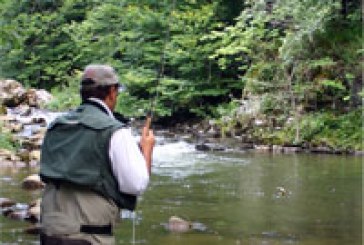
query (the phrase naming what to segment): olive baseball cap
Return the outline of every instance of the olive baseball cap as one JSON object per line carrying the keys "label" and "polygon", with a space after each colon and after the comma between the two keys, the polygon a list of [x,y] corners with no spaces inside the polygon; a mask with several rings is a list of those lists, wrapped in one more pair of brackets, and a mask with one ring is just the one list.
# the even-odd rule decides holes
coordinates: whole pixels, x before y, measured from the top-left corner
{"label": "olive baseball cap", "polygon": [[112,67],[108,65],[96,64],[93,64],[86,66],[82,75],[81,80],[81,89],[85,89],[98,87],[101,86],[118,85],[119,87],[119,92],[120,92],[124,90],[124,86],[119,82],[119,79],[113,67]]}

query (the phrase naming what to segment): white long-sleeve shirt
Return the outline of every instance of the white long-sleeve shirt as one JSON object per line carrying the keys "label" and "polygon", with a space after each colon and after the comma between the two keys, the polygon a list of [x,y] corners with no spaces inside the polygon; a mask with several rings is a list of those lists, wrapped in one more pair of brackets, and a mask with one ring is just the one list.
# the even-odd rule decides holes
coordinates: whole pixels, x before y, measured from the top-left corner
{"label": "white long-sleeve shirt", "polygon": [[[111,161],[111,167],[114,175],[118,182],[120,191],[128,194],[141,195],[146,189],[149,182],[149,175],[145,159],[136,141],[131,132],[131,128],[121,128],[113,133],[110,143],[109,154]],[[110,117],[114,118],[113,114],[103,101],[95,98],[91,98],[89,99],[103,106],[108,113]]]}

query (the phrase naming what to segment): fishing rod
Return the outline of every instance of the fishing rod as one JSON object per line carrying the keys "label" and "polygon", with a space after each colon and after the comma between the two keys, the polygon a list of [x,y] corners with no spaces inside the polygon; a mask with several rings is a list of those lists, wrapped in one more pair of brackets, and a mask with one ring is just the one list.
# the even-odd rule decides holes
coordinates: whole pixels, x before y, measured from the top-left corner
{"label": "fishing rod", "polygon": [[[169,15],[166,34],[164,40],[163,49],[161,53],[160,60],[160,67],[155,80],[155,92],[154,96],[151,96],[150,101],[150,107],[146,117],[145,127],[146,127],[148,131],[152,126],[152,120],[154,115],[156,104],[156,102],[159,96],[159,92],[158,90],[159,84],[161,79],[164,74],[165,69],[166,49],[168,40],[170,40],[170,25],[169,25],[172,13],[174,11],[176,3],[176,0],[173,0],[172,6],[172,10]],[[136,213],[137,212],[133,211],[132,224],[132,244],[136,244],[136,238],[135,240],[136,234],[135,229]]]}
{"label": "fishing rod", "polygon": [[170,39],[170,22],[172,14],[175,8],[176,2],[176,0],[173,0],[172,4],[172,8],[168,8],[170,9],[170,13],[168,19],[165,38],[164,37],[164,42],[162,51],[160,57],[160,66],[156,77],[154,81],[155,81],[155,92],[153,96],[151,96],[150,101],[150,106],[149,110],[147,114],[147,119],[146,125],[152,126],[151,125],[154,114],[157,101],[159,97],[159,92],[158,88],[160,83],[161,78],[164,76],[166,59],[166,50],[167,44]]}

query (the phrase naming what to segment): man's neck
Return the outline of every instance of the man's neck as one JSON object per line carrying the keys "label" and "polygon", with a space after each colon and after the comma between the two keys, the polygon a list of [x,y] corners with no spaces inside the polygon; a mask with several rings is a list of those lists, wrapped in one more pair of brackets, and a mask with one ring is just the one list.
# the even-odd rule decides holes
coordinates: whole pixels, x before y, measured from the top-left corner
{"label": "man's neck", "polygon": [[97,98],[95,98],[91,97],[91,98],[86,99],[93,102],[94,102],[100,105],[100,107],[101,105],[104,110],[105,108],[105,110],[110,117],[114,118],[114,116],[112,112],[108,106],[107,106],[105,102]]}

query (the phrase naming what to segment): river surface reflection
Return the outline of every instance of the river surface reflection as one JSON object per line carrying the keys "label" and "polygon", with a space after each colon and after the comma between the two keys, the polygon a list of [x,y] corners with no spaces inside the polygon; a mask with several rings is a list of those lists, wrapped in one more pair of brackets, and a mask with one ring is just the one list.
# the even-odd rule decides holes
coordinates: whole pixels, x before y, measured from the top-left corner
{"label": "river surface reflection", "polygon": [[[325,245],[362,244],[362,157],[303,154],[279,155],[245,152],[230,152],[208,153],[195,151],[194,146],[183,142],[165,142],[155,147],[153,174],[149,189],[142,197],[135,213],[123,212],[121,220],[116,230],[117,244],[152,244],[158,245],[171,244],[208,245],[221,244],[274,244]],[[19,187],[22,178],[32,173],[37,172],[37,168],[23,168],[19,169],[3,168],[0,171],[0,197],[8,197],[24,203],[36,198],[41,194],[37,192],[26,192]],[[22,229],[28,226],[28,222],[14,221],[0,216],[0,244],[38,244],[37,237],[23,234]],[[197,229],[181,234],[171,233],[165,229],[165,224],[173,214],[201,225],[202,229]]]}

